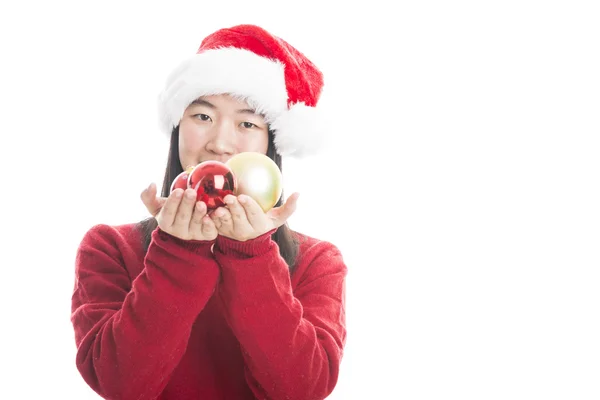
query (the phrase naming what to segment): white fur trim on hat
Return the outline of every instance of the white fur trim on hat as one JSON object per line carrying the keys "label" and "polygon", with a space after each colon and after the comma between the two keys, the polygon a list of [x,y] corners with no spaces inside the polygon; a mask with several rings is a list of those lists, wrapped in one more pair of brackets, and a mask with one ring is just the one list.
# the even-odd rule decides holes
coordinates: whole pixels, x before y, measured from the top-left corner
{"label": "white fur trim on hat", "polygon": [[193,101],[202,96],[228,93],[244,100],[259,113],[264,114],[268,124],[287,109],[287,95],[284,72],[284,67],[280,62],[262,57],[248,50],[233,48],[223,48],[221,49],[207,50],[191,57],[179,65],[168,77],[164,91],[159,95],[159,117],[162,130],[168,134],[179,124],[185,110]]}
{"label": "white fur trim on hat", "polygon": [[187,107],[199,97],[220,94],[228,94],[245,101],[260,114],[264,115],[266,121],[274,132],[276,149],[280,155],[293,155],[299,157],[316,152],[325,133],[317,108],[307,106],[303,103],[292,104],[289,109],[284,70],[284,66],[281,62],[262,57],[250,51],[236,48],[219,48],[204,51],[194,55],[183,62],[169,75],[164,90],[160,93],[158,101],[160,127],[165,134],[170,135],[174,127],[178,126]]}

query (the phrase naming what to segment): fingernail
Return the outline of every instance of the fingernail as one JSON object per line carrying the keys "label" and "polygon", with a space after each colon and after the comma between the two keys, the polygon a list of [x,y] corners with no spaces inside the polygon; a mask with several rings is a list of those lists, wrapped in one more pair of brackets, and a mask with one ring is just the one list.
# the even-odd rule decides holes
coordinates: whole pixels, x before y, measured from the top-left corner
{"label": "fingernail", "polygon": [[175,193],[174,194],[176,198],[178,198],[182,197],[183,191],[180,189],[176,189]]}
{"label": "fingernail", "polygon": [[224,199],[225,203],[229,204],[233,204],[234,203],[234,199],[233,196],[229,195],[227,195]]}
{"label": "fingernail", "polygon": [[242,195],[238,197],[238,201],[241,203],[246,203],[247,201],[247,197],[243,195]]}

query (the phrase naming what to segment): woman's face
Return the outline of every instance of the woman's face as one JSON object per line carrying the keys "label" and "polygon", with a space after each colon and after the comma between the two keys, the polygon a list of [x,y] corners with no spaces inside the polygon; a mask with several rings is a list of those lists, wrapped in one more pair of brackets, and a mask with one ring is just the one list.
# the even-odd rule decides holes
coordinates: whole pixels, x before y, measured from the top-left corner
{"label": "woman's face", "polygon": [[212,160],[225,162],[236,154],[243,152],[259,152],[266,155],[268,144],[268,127],[263,117],[255,112],[245,101],[239,100],[227,95],[202,96],[192,103],[185,111],[179,126],[179,154],[181,165],[183,169],[194,166],[203,161]]}

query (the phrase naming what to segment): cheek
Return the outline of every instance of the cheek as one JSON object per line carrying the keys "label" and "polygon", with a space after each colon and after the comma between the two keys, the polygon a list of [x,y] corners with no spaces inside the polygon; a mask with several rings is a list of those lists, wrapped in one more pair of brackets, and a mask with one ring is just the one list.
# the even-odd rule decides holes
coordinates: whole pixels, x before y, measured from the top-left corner
{"label": "cheek", "polygon": [[198,131],[198,128],[192,124],[188,124],[182,121],[179,131],[179,153],[182,164],[193,163],[196,156],[205,145],[204,135]]}
{"label": "cheek", "polygon": [[244,151],[253,152],[258,152],[266,154],[268,147],[268,133],[264,132],[259,134],[247,137],[242,142],[240,148],[240,152]]}

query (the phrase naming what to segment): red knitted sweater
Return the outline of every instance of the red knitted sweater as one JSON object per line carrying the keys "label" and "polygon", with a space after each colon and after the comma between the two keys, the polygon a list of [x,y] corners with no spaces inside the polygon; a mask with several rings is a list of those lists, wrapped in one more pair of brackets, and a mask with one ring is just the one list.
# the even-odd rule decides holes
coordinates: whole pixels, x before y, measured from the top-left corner
{"label": "red knitted sweater", "polygon": [[76,365],[86,383],[103,398],[128,400],[245,399],[323,399],[331,393],[336,384],[346,338],[345,317],[345,280],[347,268],[338,249],[330,243],[299,234],[301,243],[297,267],[291,275],[269,232],[251,241],[240,242],[221,237],[212,242],[182,241],[156,228],[147,253],[143,252],[140,232],[133,224],[118,226],[96,225],[86,233],[77,252],[71,317],[77,348]]}

